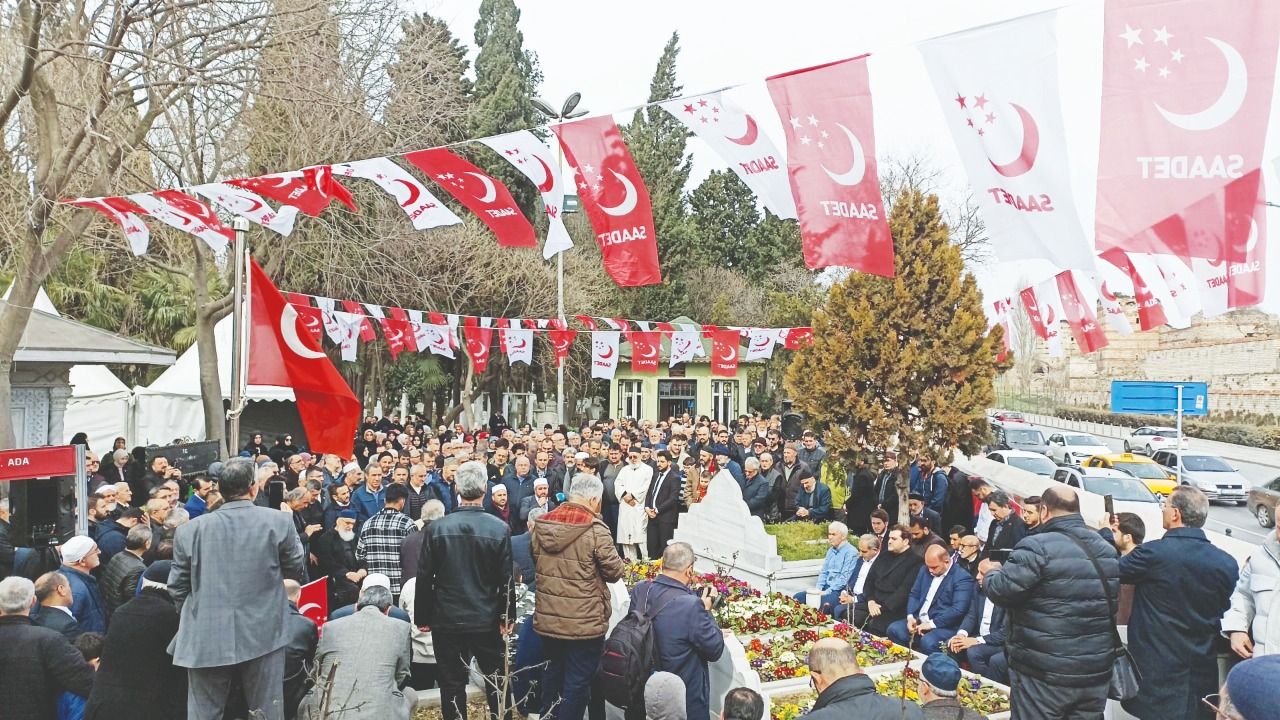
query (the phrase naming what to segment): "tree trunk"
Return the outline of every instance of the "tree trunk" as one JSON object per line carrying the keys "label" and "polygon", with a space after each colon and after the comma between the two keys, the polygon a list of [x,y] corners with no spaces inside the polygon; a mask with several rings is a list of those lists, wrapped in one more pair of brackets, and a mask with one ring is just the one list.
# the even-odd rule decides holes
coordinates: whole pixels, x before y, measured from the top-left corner
{"label": "tree trunk", "polygon": [[899,499],[899,505],[897,522],[905,526],[909,523],[910,517],[910,512],[908,507],[910,476],[910,469],[909,465],[899,464],[896,482],[896,487]]}
{"label": "tree trunk", "polygon": [[474,370],[468,363],[466,371],[466,375],[459,402],[445,413],[441,421],[445,426],[452,425],[460,415],[464,416],[463,423],[469,430],[472,426],[471,404],[485,392],[484,384],[472,389],[474,379]]}
{"label": "tree trunk", "polygon": [[228,457],[239,448],[239,438],[227,438],[227,421],[218,367],[218,355],[214,330],[217,321],[226,315],[226,311],[218,312],[220,308],[209,300],[209,268],[204,248],[199,240],[193,237],[191,241],[193,248],[193,281],[196,303],[196,344],[199,362],[199,379],[204,417],[205,440],[219,441],[222,451],[222,457]]}

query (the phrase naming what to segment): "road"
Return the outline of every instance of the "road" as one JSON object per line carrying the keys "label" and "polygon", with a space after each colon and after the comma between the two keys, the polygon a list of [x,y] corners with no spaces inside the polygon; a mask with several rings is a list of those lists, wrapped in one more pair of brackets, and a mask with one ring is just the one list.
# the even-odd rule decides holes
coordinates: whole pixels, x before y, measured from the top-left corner
{"label": "road", "polygon": [[[1230,505],[1215,505],[1211,506],[1209,519],[1205,528],[1225,533],[1241,540],[1260,544],[1271,530],[1262,528],[1247,508]],[[1239,469],[1251,486],[1268,482],[1280,474],[1276,468],[1230,460],[1225,461]],[[1095,436],[1115,452],[1123,452],[1123,439]],[[1191,450],[1195,449],[1195,440],[1191,439]],[[1049,427],[1042,425],[1038,427]]]}

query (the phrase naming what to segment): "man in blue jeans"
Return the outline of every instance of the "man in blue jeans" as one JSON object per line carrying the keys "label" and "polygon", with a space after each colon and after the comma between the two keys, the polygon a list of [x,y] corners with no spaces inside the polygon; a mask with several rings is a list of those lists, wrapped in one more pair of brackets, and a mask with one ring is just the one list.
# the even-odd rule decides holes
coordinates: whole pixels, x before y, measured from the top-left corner
{"label": "man in blue jeans", "polygon": [[581,720],[590,698],[591,681],[598,667],[611,612],[610,595],[606,584],[622,579],[625,567],[615,547],[613,536],[600,515],[604,483],[594,475],[580,473],[573,476],[567,501],[538,519],[530,548],[535,564],[538,599],[534,613],[533,628],[542,639],[547,662],[541,688],[543,720]]}

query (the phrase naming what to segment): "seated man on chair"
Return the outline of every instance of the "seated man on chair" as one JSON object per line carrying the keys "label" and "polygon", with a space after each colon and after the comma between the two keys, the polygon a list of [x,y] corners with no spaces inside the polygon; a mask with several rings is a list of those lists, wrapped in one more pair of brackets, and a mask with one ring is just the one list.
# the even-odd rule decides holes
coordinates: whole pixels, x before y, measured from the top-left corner
{"label": "seated man on chair", "polygon": [[962,653],[966,658],[972,671],[991,680],[1005,684],[1009,683],[1008,669],[1004,659],[1004,647],[1006,639],[1006,611],[988,600],[981,586],[986,572],[1000,567],[1001,563],[985,560],[979,564],[976,579],[979,587],[973,594],[969,610],[960,630],[948,641],[948,650],[959,657]]}
{"label": "seated man on chair", "polygon": [[858,545],[859,559],[855,564],[846,585],[842,590],[839,597],[839,603],[832,614],[835,619],[852,621],[853,608],[862,607],[862,616],[866,616],[866,603],[865,590],[872,566],[880,552],[880,537],[870,532],[861,536]]}
{"label": "seated man on chair", "polygon": [[[830,523],[827,538],[830,545],[819,574],[816,586],[822,593],[819,608],[825,613],[829,614],[838,602],[841,591],[847,584],[855,566],[859,559],[859,554],[848,541],[849,529],[844,523],[836,521]],[[795,595],[795,599],[803,604],[807,602],[807,592],[801,591]]]}
{"label": "seated man on chair", "polygon": [[964,570],[951,561],[949,550],[945,547],[933,545],[924,550],[924,566],[919,572],[909,595],[906,618],[892,623],[888,628],[888,637],[897,644],[915,649],[926,654],[941,652],[940,645],[944,645],[957,633],[969,611],[976,585],[973,578]]}

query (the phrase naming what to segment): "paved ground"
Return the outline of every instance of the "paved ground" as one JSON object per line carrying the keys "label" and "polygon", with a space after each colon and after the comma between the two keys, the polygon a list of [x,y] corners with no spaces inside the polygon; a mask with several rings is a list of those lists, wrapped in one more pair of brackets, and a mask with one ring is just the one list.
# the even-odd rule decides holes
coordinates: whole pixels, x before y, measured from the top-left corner
{"label": "paved ground", "polygon": [[[1254,543],[1261,543],[1270,530],[1262,528],[1247,508],[1233,505],[1212,505],[1207,525],[1208,529],[1224,532],[1238,539]],[[1238,468],[1251,485],[1266,483],[1280,475],[1280,471],[1273,467],[1227,459],[1228,463]],[[1117,452],[1123,452],[1123,443],[1122,439],[1096,435],[1100,440]],[[1198,449],[1197,440],[1192,438],[1191,445],[1192,450]],[[1043,424],[1039,427],[1051,427]]]}

